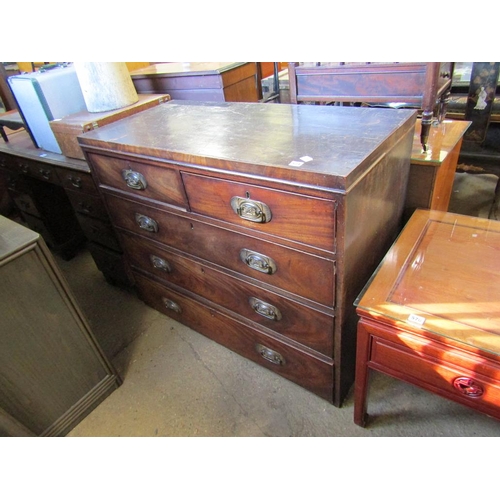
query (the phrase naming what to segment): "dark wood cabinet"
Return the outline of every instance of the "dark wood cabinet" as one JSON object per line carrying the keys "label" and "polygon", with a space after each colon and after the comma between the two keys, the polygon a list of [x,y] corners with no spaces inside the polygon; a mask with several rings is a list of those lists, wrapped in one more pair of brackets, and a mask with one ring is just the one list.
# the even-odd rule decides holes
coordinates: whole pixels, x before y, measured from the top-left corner
{"label": "dark wood cabinet", "polygon": [[356,314],[352,302],[400,230],[409,170],[416,112],[408,110],[369,109],[322,106],[274,105],[258,103],[203,103],[175,100],[78,137],[125,251],[140,296],[149,305],[244,356],[339,406],[352,384],[354,376]]}
{"label": "dark wood cabinet", "polygon": [[173,99],[181,99],[202,101],[255,102],[259,100],[258,66],[256,62],[171,62],[154,64],[131,72],[131,77],[138,94],[168,94]]}
{"label": "dark wood cabinet", "polygon": [[0,436],[63,436],[120,385],[121,381],[103,354],[51,254],[40,235],[4,217],[0,217],[0,329]]}

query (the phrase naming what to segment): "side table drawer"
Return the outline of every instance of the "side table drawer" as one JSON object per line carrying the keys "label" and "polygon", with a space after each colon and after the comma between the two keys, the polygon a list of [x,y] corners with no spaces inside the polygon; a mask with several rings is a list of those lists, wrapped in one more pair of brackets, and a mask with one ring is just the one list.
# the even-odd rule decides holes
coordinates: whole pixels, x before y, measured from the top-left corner
{"label": "side table drawer", "polygon": [[146,198],[181,207],[187,210],[188,206],[183,185],[178,171],[172,168],[156,166],[145,163],[94,154],[90,152],[89,157],[101,185],[113,187],[127,193],[142,196]]}
{"label": "side table drawer", "polygon": [[324,259],[288,248],[207,224],[191,220],[187,216],[177,215],[107,194],[106,201],[115,226],[154,240],[169,246],[268,284],[331,307],[334,301],[334,261]]}
{"label": "side table drawer", "polygon": [[186,297],[140,275],[135,273],[135,281],[141,298],[150,306],[197,331],[237,353],[267,368],[330,401],[333,396],[333,362],[325,360],[294,348],[260,332],[214,309],[201,304],[192,299]]}
{"label": "side table drawer", "polygon": [[335,205],[333,201],[295,194],[257,186],[196,175],[183,172],[182,176],[188,197],[190,208],[194,212],[247,227],[330,251],[335,251]]}
{"label": "side table drawer", "polygon": [[[383,371],[394,375],[427,389],[464,404],[487,407],[499,412],[500,408],[500,366],[476,356],[454,352],[437,346],[432,347],[432,342],[412,339],[409,335],[410,343],[404,346],[373,336],[370,357],[370,365]],[[482,373],[472,369],[473,365],[479,367],[483,364],[487,364]],[[488,372],[493,378],[487,376],[483,373]],[[457,361],[457,365],[451,361]]]}
{"label": "side table drawer", "polygon": [[138,269],[153,274],[163,281],[177,285],[220,305],[254,322],[333,358],[333,327],[334,319],[332,315],[328,315],[237,278],[168,250],[143,238],[122,234],[123,249],[127,252],[130,263]]}

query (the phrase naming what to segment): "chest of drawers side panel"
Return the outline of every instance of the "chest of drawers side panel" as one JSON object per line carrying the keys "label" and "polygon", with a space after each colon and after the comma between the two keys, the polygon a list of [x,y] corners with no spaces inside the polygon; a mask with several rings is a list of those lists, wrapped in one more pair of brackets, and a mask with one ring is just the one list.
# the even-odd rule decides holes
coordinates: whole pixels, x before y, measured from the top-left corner
{"label": "chest of drawers side panel", "polygon": [[410,157],[414,131],[409,130],[392,149],[388,150],[372,168],[347,194],[339,216],[342,227],[338,230],[339,252],[339,261],[337,281],[339,286],[337,293],[342,295],[345,309],[338,312],[336,339],[336,360],[342,360],[342,373],[337,374],[338,392],[345,393],[353,383],[356,346],[356,331],[357,315],[353,305],[354,301],[402,229],[402,218],[410,166]]}

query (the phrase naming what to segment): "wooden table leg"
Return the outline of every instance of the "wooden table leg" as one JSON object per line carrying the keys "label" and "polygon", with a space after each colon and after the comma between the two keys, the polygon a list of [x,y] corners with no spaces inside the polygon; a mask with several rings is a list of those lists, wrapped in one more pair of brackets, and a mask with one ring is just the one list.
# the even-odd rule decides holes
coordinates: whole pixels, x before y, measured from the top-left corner
{"label": "wooden table leg", "polygon": [[369,375],[368,362],[369,358],[370,336],[364,327],[361,319],[358,323],[357,336],[357,349],[356,362],[355,385],[354,412],[354,423],[362,427],[365,427],[368,416],[366,412],[367,408],[367,395]]}

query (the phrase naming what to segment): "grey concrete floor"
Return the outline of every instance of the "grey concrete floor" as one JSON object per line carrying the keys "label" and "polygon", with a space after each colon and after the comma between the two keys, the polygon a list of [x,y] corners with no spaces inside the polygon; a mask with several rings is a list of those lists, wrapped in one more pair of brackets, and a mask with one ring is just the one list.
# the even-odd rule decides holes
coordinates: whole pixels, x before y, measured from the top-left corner
{"label": "grey concrete floor", "polygon": [[[353,396],[352,389],[341,408],[335,407],[298,386],[251,362],[143,304],[133,292],[112,286],[105,281],[86,250],[68,262],[57,260],[96,336],[123,379],[123,384],[69,433],[69,437],[111,437],[116,436],[139,437],[161,436],[278,437],[470,437],[500,437],[500,422],[420,389],[380,374],[372,373],[368,401],[369,425],[364,429],[353,424]],[[457,174],[449,211],[487,217],[496,181],[496,176]]]}

